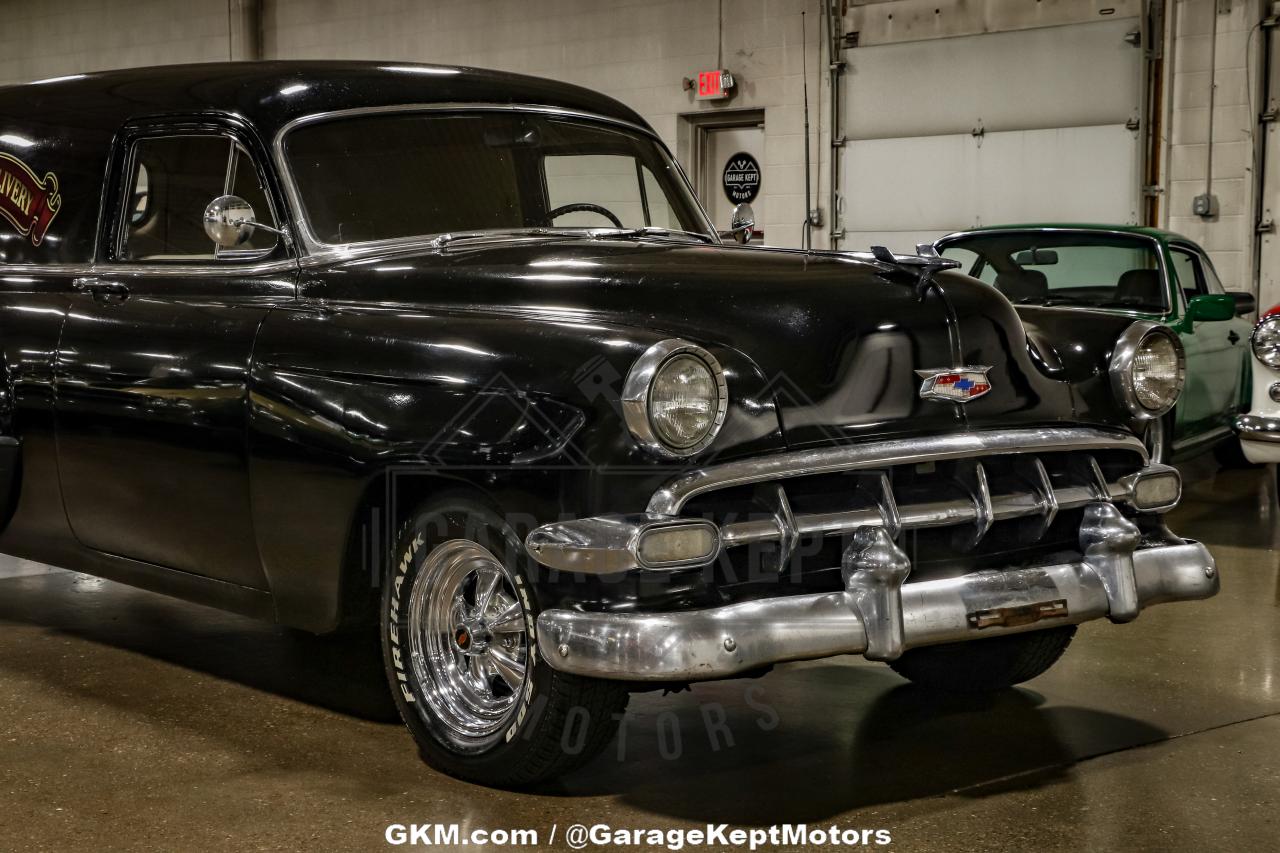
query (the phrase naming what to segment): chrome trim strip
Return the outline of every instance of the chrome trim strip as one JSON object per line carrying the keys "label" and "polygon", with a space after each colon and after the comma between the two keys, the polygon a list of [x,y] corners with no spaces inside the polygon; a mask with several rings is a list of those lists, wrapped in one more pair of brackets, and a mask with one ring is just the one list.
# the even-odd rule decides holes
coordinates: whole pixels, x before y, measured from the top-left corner
{"label": "chrome trim strip", "polygon": [[718,242],[718,234],[675,158],[661,138],[652,128],[614,117],[583,111],[545,105],[478,102],[450,102],[443,103],[394,104],[375,107],[360,107],[314,113],[291,120],[279,129],[271,143],[272,155],[293,214],[296,241],[302,245],[306,256],[318,256],[326,261],[344,259],[358,252],[397,248],[406,245],[423,245],[442,235],[424,235],[354,244],[329,244],[319,240],[312,232],[285,152],[285,136],[298,126],[355,116],[412,112],[526,112],[563,118],[601,122],[641,133],[655,142],[677,168],[692,207],[700,216],[707,234]]}
{"label": "chrome trim strip", "polygon": [[298,264],[295,259],[289,258],[251,264],[213,263],[207,265],[154,263],[54,264],[30,265],[0,264],[0,276],[27,276],[31,275],[76,277],[109,276],[133,276],[138,277],[171,276],[248,276],[278,272],[292,272],[297,270]]}
{"label": "chrome trim strip", "polygon": [[1280,417],[1272,417],[1247,414],[1238,416],[1235,420],[1233,425],[1241,440],[1268,442],[1280,442]]}
{"label": "chrome trim strip", "polygon": [[734,461],[693,471],[671,480],[653,495],[646,511],[654,515],[676,516],[693,497],[718,489],[779,479],[868,468],[1002,454],[1023,454],[1118,449],[1140,454],[1144,466],[1149,459],[1140,439],[1130,433],[1111,432],[1092,428],[1046,427],[885,440],[853,445],[794,451]]}
{"label": "chrome trim strip", "polygon": [[[849,602],[849,592],[838,592],[772,598],[701,610],[666,613],[603,613],[550,609],[539,616],[537,638],[542,657],[555,669],[584,676],[631,681],[694,681],[728,677],[777,663],[867,652],[868,640],[863,620]],[[907,649],[1084,622],[1112,615],[1104,580],[1087,561],[970,574],[948,579],[906,583],[901,587],[904,645]],[[1219,581],[1214,560],[1202,543],[1187,541],[1132,552],[1133,587],[1140,609],[1165,602],[1205,599],[1218,593]],[[1040,606],[1044,615],[1032,621],[1012,620],[994,624],[972,617],[1004,608],[1025,609]]]}

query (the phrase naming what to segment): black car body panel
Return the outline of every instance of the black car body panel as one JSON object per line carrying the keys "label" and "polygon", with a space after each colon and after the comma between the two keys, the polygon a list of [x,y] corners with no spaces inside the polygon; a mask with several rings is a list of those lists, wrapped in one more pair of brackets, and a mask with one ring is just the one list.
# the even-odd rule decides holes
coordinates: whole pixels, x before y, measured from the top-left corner
{"label": "black car body panel", "polygon": [[[20,488],[0,550],[320,631],[338,628],[375,587],[397,512],[424,495],[460,488],[483,495],[526,530],[551,520],[610,512],[643,512],[653,492],[683,468],[772,453],[890,438],[1086,423],[1126,432],[1127,418],[1106,388],[1106,365],[1117,331],[1111,323],[1071,323],[1068,341],[1023,317],[995,290],[951,271],[923,286],[917,274],[867,257],[740,247],[648,236],[554,235],[394,246],[349,257],[308,257],[281,242],[274,253],[234,272],[121,264],[115,226],[129,210],[122,188],[127,140],[162,129],[215,128],[234,137],[259,162],[268,203],[289,223],[295,217],[273,159],[275,138],[290,121],[318,113],[404,104],[505,104],[584,113],[649,132],[638,115],[610,99],[576,87],[492,72],[354,63],[287,62],[122,70],[0,91],[0,128],[30,142],[18,153],[34,174],[56,173],[62,204],[42,244],[13,239],[0,244],[0,336],[6,382],[4,433],[21,445]],[[632,440],[617,409],[621,380],[646,348],[672,336],[695,341],[724,365],[731,403],[723,430],[705,454],[678,464],[653,460]],[[605,587],[592,580],[568,595],[550,577],[542,591],[556,601],[593,599],[600,608],[689,607],[710,601],[707,578],[648,575]],[[990,367],[991,392],[964,405],[921,398],[919,372],[962,366]]]}

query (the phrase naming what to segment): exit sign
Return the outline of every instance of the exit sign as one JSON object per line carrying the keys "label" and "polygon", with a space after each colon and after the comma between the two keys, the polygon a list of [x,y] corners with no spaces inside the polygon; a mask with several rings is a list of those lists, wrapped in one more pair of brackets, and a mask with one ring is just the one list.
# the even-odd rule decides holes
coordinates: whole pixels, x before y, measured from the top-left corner
{"label": "exit sign", "polygon": [[722,99],[728,98],[734,85],[734,81],[730,72],[726,70],[700,71],[697,76],[696,89],[696,98],[700,100]]}

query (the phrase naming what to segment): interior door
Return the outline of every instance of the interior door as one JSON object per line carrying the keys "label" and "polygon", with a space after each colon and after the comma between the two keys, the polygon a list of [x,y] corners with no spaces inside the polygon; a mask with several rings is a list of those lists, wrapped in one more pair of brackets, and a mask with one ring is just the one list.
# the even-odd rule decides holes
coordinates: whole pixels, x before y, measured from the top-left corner
{"label": "interior door", "polygon": [[[798,235],[785,235],[776,229],[765,230],[769,207],[767,196],[771,188],[762,170],[765,159],[764,131],[761,125],[755,123],[744,126],[707,128],[706,133],[706,148],[700,172],[698,189],[713,224],[726,234],[732,212],[737,203],[729,199],[724,187],[724,172],[738,165],[745,166],[747,170],[755,169],[759,173],[758,194],[749,202],[754,210],[756,225],[752,240],[771,245],[800,246]],[[750,160],[740,157],[744,153],[750,156]]]}
{"label": "interior door", "polygon": [[224,133],[186,129],[155,132],[130,140],[121,168],[123,190],[112,260],[91,277],[79,280],[61,337],[56,362],[56,429],[59,472],[67,515],[75,536],[85,546],[103,552],[256,588],[265,588],[250,511],[246,440],[248,379],[256,333],[272,306],[294,298],[294,266],[275,236],[259,229],[249,243],[230,254],[218,250],[204,233],[201,217],[208,202],[230,191],[249,200],[261,220],[271,224],[271,207],[247,149]]}
{"label": "interior door", "polygon": [[[1243,372],[1250,331],[1248,322],[1237,317],[1223,321],[1191,321],[1184,318],[1182,339],[1186,355],[1186,384],[1177,411],[1177,444],[1184,445],[1228,428],[1233,415],[1239,410],[1244,378]],[[1221,285],[1207,260],[1194,247],[1171,247],[1170,253],[1175,281],[1186,303],[1198,295],[1224,292]]]}

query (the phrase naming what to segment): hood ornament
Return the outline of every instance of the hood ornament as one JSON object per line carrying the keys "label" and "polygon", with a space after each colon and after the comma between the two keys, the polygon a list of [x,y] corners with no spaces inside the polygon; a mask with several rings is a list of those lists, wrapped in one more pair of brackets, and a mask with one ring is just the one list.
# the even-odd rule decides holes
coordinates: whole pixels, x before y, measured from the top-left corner
{"label": "hood ornament", "polygon": [[960,367],[919,370],[915,371],[923,380],[919,393],[920,398],[966,403],[990,392],[992,387],[987,374],[992,368],[988,366],[966,366]]}
{"label": "hood ornament", "polygon": [[884,246],[871,246],[872,256],[879,262],[916,275],[916,290],[921,300],[932,284],[935,274],[944,270],[960,268],[961,263],[953,259],[943,258],[932,244],[920,243],[917,247],[917,255],[897,255]]}

